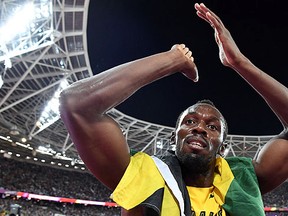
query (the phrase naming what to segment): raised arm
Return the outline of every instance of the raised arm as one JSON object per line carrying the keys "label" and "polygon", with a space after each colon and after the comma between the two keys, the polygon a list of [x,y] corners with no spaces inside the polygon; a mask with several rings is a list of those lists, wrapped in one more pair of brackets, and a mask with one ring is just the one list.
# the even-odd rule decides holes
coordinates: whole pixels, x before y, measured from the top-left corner
{"label": "raised arm", "polygon": [[288,178],[288,89],[283,85],[273,78],[251,63],[241,52],[234,41],[230,33],[226,28],[218,16],[209,9],[204,4],[195,4],[195,8],[198,16],[208,22],[214,30],[216,43],[218,44],[219,50],[219,56],[222,64],[233,69],[257,91],[267,103],[278,118],[282,124],[284,128],[282,132],[267,143],[261,151],[257,159],[254,163],[260,186],[262,193],[268,192],[276,187]]}
{"label": "raised arm", "polygon": [[116,187],[130,161],[129,147],[118,124],[106,114],[108,110],[116,106],[130,96],[140,88],[156,80],[179,71],[194,81],[198,81],[198,73],[191,51],[183,44],[179,45],[174,45],[171,50],[127,63],[113,68],[92,77],[81,80],[73,84],[61,93],[60,102],[60,109],[61,117],[82,159],[91,172],[103,183],[112,190]]}

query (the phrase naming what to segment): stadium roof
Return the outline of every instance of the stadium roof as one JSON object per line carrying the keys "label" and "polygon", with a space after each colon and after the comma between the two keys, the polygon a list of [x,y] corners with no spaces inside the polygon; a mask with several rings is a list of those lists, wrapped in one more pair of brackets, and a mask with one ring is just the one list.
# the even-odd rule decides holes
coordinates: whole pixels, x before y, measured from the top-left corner
{"label": "stadium roof", "polygon": [[[60,166],[72,167],[76,165],[84,167],[66,129],[57,112],[57,97],[62,88],[79,80],[93,75],[90,65],[87,44],[87,25],[89,0],[43,1],[33,1],[34,13],[28,24],[23,24],[25,28],[21,31],[8,36],[4,39],[3,35],[9,34],[9,25],[6,31],[4,23],[9,23],[13,14],[22,10],[29,1],[17,0],[0,1],[0,73],[3,84],[0,89],[0,153],[7,157],[15,157],[48,163],[54,162]],[[169,147],[169,138],[174,128],[168,126],[155,124],[128,116],[116,109],[112,109],[109,114],[119,122],[130,147],[138,151],[144,151],[149,154],[162,155]],[[228,156],[246,156],[254,158],[270,136],[246,136],[229,134],[227,141],[229,145]]]}

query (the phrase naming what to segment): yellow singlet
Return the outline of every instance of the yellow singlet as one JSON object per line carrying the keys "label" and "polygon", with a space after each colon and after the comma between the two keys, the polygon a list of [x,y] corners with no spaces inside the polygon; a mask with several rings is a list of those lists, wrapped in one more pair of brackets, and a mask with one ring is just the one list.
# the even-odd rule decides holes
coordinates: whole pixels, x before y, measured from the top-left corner
{"label": "yellow singlet", "polygon": [[199,216],[205,215],[206,216],[210,216],[219,215],[226,216],[225,210],[223,209],[219,203],[215,200],[214,191],[214,186],[207,188],[200,188],[187,186],[187,188],[190,198],[191,205],[192,211],[196,214],[192,214],[192,215]]}

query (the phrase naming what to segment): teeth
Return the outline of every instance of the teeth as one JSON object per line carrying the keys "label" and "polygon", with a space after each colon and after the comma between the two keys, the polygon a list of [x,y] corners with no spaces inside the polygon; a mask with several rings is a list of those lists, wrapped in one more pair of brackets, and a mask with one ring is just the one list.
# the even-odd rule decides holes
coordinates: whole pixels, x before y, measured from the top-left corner
{"label": "teeth", "polygon": [[196,139],[198,138],[188,137],[186,141],[187,143],[188,144],[192,146],[194,146],[194,148],[204,148],[206,147],[205,143],[202,143],[205,141],[200,140]]}
{"label": "teeth", "polygon": [[193,142],[188,144],[199,147],[204,147],[200,144],[195,142]]}
{"label": "teeth", "polygon": [[202,146],[199,142],[195,141],[191,141],[187,143],[192,144]]}

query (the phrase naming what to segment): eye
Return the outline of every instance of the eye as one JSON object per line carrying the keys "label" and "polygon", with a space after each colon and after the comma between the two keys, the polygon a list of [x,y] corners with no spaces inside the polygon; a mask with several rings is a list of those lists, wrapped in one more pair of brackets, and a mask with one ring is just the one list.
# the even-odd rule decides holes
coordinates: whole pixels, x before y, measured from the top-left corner
{"label": "eye", "polygon": [[214,131],[219,129],[216,127],[218,126],[213,125],[207,125],[208,128]]}
{"label": "eye", "polygon": [[189,125],[194,124],[197,122],[193,119],[187,119],[185,122],[185,124]]}

